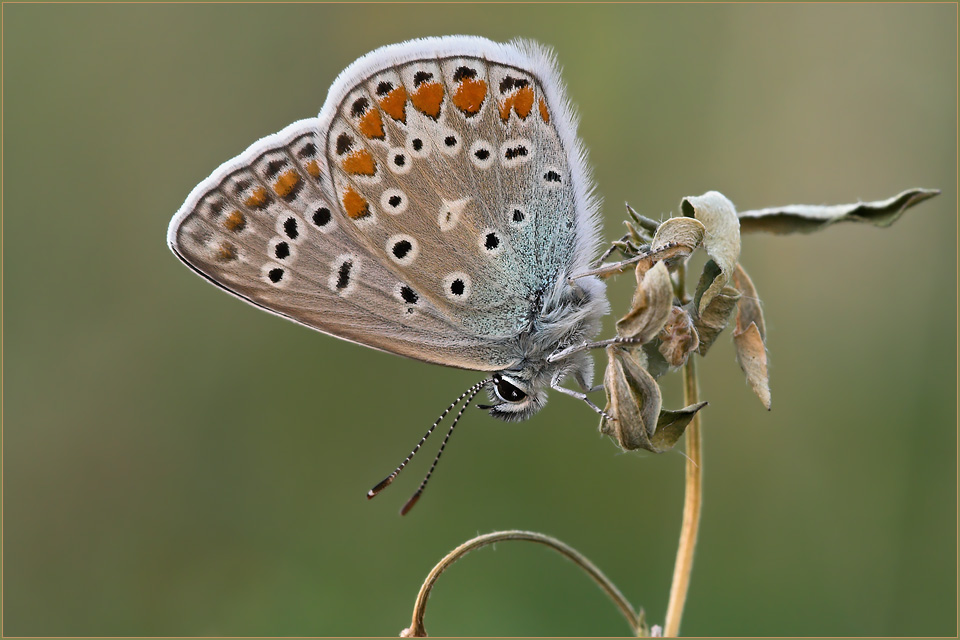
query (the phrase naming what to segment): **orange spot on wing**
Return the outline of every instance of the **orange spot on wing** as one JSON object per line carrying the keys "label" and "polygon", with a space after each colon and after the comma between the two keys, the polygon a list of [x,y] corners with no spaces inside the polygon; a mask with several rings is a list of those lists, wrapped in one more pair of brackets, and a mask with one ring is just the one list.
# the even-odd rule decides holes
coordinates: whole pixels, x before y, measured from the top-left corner
{"label": "orange spot on wing", "polygon": [[361,149],[349,155],[342,163],[343,170],[351,174],[358,175],[373,176],[376,172],[376,165],[372,156],[367,150]]}
{"label": "orange spot on wing", "polygon": [[500,116],[503,121],[507,121],[512,110],[522,119],[526,119],[532,109],[534,96],[533,89],[528,86],[518,89],[504,99],[499,106]]}
{"label": "orange spot on wing", "polygon": [[347,187],[342,196],[342,203],[345,211],[350,219],[357,220],[370,215],[369,205],[366,199],[358,193],[351,187]]}
{"label": "orange spot on wing", "polygon": [[320,167],[316,160],[312,160],[306,165],[305,169],[310,176],[314,178],[318,178],[321,174]]}
{"label": "orange spot on wing", "polygon": [[539,101],[539,111],[542,119],[545,123],[549,124],[550,119],[550,115],[547,109],[547,107],[544,99],[542,97]]}
{"label": "orange spot on wing", "polygon": [[268,191],[263,186],[259,186],[254,189],[252,193],[244,202],[246,206],[258,209],[267,205],[270,201],[270,197]]}
{"label": "orange spot on wing", "polygon": [[454,94],[452,101],[457,108],[469,115],[472,115],[478,112],[482,105],[486,96],[487,88],[487,83],[483,80],[477,80],[473,78],[463,78]]}
{"label": "orange spot on wing", "polygon": [[234,210],[224,219],[224,225],[227,230],[236,232],[242,230],[246,224],[245,216],[238,210]]}
{"label": "orange spot on wing", "polygon": [[528,86],[516,90],[514,105],[514,110],[521,119],[526,119],[531,111],[533,105],[534,95],[533,89]]}
{"label": "orange spot on wing", "polygon": [[237,255],[235,246],[227,242],[225,242],[220,244],[216,254],[216,259],[221,262],[228,262],[236,259]]}
{"label": "orange spot on wing", "polygon": [[499,105],[500,116],[503,121],[507,121],[511,112],[512,111],[515,99],[515,95],[510,95],[503,100]]}
{"label": "orange spot on wing", "polygon": [[418,110],[432,118],[436,119],[439,115],[444,93],[442,85],[438,83],[423,83],[411,97],[411,102]]}
{"label": "orange spot on wing", "polygon": [[299,174],[296,170],[290,169],[279,176],[273,186],[274,191],[282,198],[286,198],[296,193],[300,186],[301,179]]}
{"label": "orange spot on wing", "polygon": [[407,98],[407,94],[405,88],[401,86],[389,92],[379,103],[381,108],[393,119],[405,123],[405,106]]}
{"label": "orange spot on wing", "polygon": [[360,120],[358,128],[362,134],[369,138],[373,138],[382,139],[384,136],[384,132],[382,120],[380,113],[377,109],[373,108],[367,111]]}

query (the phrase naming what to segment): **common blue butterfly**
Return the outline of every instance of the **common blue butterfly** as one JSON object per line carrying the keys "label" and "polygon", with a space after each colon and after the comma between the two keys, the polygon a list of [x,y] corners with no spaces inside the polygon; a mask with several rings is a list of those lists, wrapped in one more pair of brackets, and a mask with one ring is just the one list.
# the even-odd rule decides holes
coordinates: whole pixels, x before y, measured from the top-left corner
{"label": "common blue butterfly", "polygon": [[587,392],[593,377],[593,358],[583,349],[549,362],[549,356],[595,336],[609,307],[603,282],[592,276],[571,278],[589,267],[598,245],[599,210],[573,115],[551,53],[531,41],[496,43],[479,37],[451,36],[413,40],[377,49],[354,62],[337,77],[318,116],[293,123],[280,132],[261,139],[197,186],[170,222],[167,243],[180,260],[211,283],[260,308],[337,337],[419,360],[492,374],[460,396],[468,404],[483,387],[490,394],[489,414],[506,421],[527,419],[545,405],[549,387],[580,398],[599,411],[583,392],[563,388],[559,382],[570,376]]}

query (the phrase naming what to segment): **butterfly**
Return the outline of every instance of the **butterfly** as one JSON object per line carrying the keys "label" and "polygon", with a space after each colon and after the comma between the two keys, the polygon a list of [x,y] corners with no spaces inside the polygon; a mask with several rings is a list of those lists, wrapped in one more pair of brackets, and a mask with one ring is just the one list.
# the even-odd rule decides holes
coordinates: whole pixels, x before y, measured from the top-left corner
{"label": "butterfly", "polygon": [[[505,420],[525,420],[545,406],[548,388],[580,398],[601,413],[585,394],[592,389],[593,361],[588,351],[572,349],[598,333],[602,316],[609,312],[604,283],[594,276],[573,277],[588,269],[598,247],[599,208],[573,114],[551,52],[531,40],[504,44],[466,35],[412,40],[381,48],[359,58],[337,77],[317,118],[304,119],[260,140],[220,167],[192,191],[170,223],[166,241],[176,256],[200,276],[233,295],[271,313],[348,341],[431,363],[488,373],[440,415],[442,419],[466,397],[457,419],[480,390],[488,391],[490,416]],[[437,421],[402,465],[370,494],[389,484],[441,420]],[[573,377],[582,392],[560,385]]]}

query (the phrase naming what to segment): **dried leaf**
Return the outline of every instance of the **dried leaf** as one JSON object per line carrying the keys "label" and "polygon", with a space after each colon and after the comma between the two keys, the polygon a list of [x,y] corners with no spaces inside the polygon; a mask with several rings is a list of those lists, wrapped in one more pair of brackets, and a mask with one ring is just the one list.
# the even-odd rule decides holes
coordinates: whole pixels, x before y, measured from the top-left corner
{"label": "dried leaf", "polygon": [[703,402],[675,411],[661,410],[662,399],[659,387],[632,351],[616,346],[607,346],[608,362],[604,384],[608,399],[605,412],[612,419],[602,418],[600,425],[601,433],[613,437],[622,449],[629,450],[644,449],[658,454],[672,448],[680,438],[697,412],[708,403]]}
{"label": "dried leaf", "polygon": [[[731,287],[724,287],[719,294],[715,296],[700,316],[696,315],[697,299],[683,307],[694,317],[694,324],[699,337],[699,343],[698,352],[701,356],[705,355],[719,334],[729,323],[740,297],[740,292]],[[701,283],[707,278],[702,278]]]}
{"label": "dried leaf", "polygon": [[683,217],[675,217],[667,220],[660,225],[644,257],[637,264],[636,271],[638,275],[648,270],[656,263],[664,262],[671,268],[691,255],[702,243],[706,232],[702,223],[695,219]]}
{"label": "dried leaf", "polygon": [[651,244],[651,251],[658,251],[673,245],[685,246],[691,253],[703,243],[706,232],[704,225],[698,220],[688,217],[675,217],[665,221],[658,227]]}
{"label": "dried leaf", "polygon": [[746,376],[748,382],[765,407],[770,411],[771,405],[771,398],[768,375],[767,357],[763,339],[756,323],[752,322],[744,331],[736,330],[733,335],[738,361]]}
{"label": "dried leaf", "polygon": [[739,263],[732,276],[733,284],[741,292],[741,297],[738,303],[737,321],[736,325],[738,333],[744,331],[751,322],[756,324],[761,337],[765,340],[765,324],[760,300],[752,280]]}
{"label": "dried leaf", "polygon": [[755,232],[759,231],[780,234],[814,232],[840,221],[866,222],[882,227],[890,226],[908,209],[939,194],[939,189],[909,189],[887,200],[871,202],[828,206],[804,205],[792,205],[748,211],[738,214],[743,232]]}
{"label": "dried leaf", "polygon": [[699,337],[695,328],[693,320],[687,311],[679,307],[673,306],[670,311],[670,315],[659,336],[661,342],[658,350],[671,367],[679,367],[685,364],[689,355],[699,347]]}
{"label": "dried leaf", "polygon": [[693,306],[691,310],[691,315],[696,317],[701,306],[702,297],[717,278],[722,276],[722,271],[715,261],[711,259],[706,261],[700,276],[693,298]]}
{"label": "dried leaf", "polygon": [[637,270],[637,288],[633,297],[631,310],[617,322],[617,333],[622,337],[628,338],[640,344],[646,343],[658,334],[669,316],[673,301],[673,286],[665,263],[659,263],[644,274]]}
{"label": "dried leaf", "polygon": [[695,218],[702,223],[706,231],[703,241],[703,246],[720,271],[708,288],[704,291],[700,299],[698,310],[701,314],[715,296],[726,286],[734,267],[738,262],[740,251],[740,225],[735,208],[727,198],[718,192],[710,191],[701,196],[684,198],[681,203],[681,209],[685,217]]}
{"label": "dried leaf", "polygon": [[627,203],[625,203],[627,211],[633,220],[643,229],[653,234],[661,224],[638,213]]}
{"label": "dried leaf", "polygon": [[661,410],[655,434],[651,438],[651,444],[661,452],[671,449],[683,435],[685,430],[699,410],[709,403],[705,401],[676,411]]}
{"label": "dried leaf", "polygon": [[608,364],[604,378],[604,385],[608,399],[605,411],[613,420],[602,419],[600,427],[601,433],[614,437],[623,449],[630,450],[641,448],[651,450],[650,438],[655,432],[662,403],[660,389],[651,375],[642,367],[635,354],[621,347],[607,346]]}
{"label": "dried leaf", "polygon": [[641,346],[641,350],[645,357],[645,368],[656,380],[672,370],[671,366],[660,351],[661,341],[658,337]]}
{"label": "dried leaf", "polygon": [[634,249],[633,253],[636,253],[636,247],[645,243],[649,243],[652,239],[652,237],[644,231],[643,233],[639,232],[629,221],[623,221],[628,231],[628,238],[632,244],[628,245],[630,249]]}
{"label": "dried leaf", "polygon": [[628,236],[634,236],[634,243],[628,242],[627,236],[611,244],[625,254],[636,254],[623,261],[612,263],[604,263],[589,271],[577,274],[575,277],[594,275],[605,278],[623,273],[629,265],[635,265],[638,277],[647,271],[657,262],[666,262],[669,267],[686,258],[701,246],[706,231],[702,224],[695,219],[682,217],[671,218],[661,224],[656,223],[633,212],[628,206],[628,210],[634,215],[645,221],[645,225],[656,224],[656,232],[649,244],[639,244],[646,239],[643,234],[637,232],[629,222],[625,222],[630,232]]}
{"label": "dried leaf", "polygon": [[742,295],[738,303],[736,326],[733,336],[738,362],[746,375],[748,383],[764,405],[769,410],[771,406],[771,398],[768,375],[768,358],[765,346],[765,325],[759,298],[752,281],[740,264],[733,273],[733,282]]}

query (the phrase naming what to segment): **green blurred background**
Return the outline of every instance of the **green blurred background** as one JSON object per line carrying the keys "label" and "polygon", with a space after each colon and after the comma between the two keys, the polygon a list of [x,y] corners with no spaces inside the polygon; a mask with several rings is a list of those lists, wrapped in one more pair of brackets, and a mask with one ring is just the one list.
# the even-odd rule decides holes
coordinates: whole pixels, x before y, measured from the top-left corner
{"label": "green blurred background", "polygon": [[[766,305],[774,411],[765,412],[743,381],[727,338],[701,366],[705,409],[705,511],[683,633],[690,635],[956,635],[957,5],[7,5],[3,7],[5,207],[4,634],[13,635],[394,635],[406,626],[420,581],[445,552],[477,533],[520,527],[555,535],[590,556],[656,624],[663,621],[679,526],[684,456],[623,454],[597,432],[597,417],[575,400],[558,396],[528,424],[502,424],[473,409],[465,417],[422,502],[404,519],[396,513],[420,480],[438,442],[375,502],[363,494],[398,463],[443,408],[478,377],[357,347],[272,317],[214,289],[180,265],[163,243],[168,220],[195,184],[254,140],[318,111],[330,82],[349,63],[372,48],[418,36],[468,32],[499,40],[532,37],[556,48],[603,199],[608,239],[621,235],[624,200],[655,219],[676,210],[682,197],[717,188],[744,209],[792,203],[838,203],[887,198],[910,186],[944,190],[888,230],[848,225],[806,237],[746,236],[742,258]],[[426,620],[431,635],[621,635],[629,631],[615,609],[580,572],[545,548],[513,542],[469,556],[439,581]],[[610,289],[615,310],[625,311],[632,284],[625,278]],[[669,406],[680,406],[678,379],[666,381]]]}

